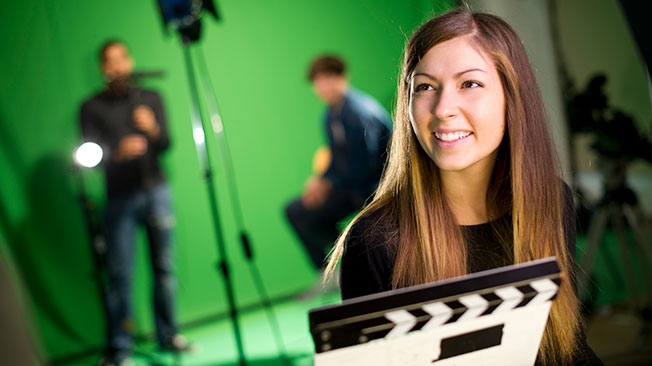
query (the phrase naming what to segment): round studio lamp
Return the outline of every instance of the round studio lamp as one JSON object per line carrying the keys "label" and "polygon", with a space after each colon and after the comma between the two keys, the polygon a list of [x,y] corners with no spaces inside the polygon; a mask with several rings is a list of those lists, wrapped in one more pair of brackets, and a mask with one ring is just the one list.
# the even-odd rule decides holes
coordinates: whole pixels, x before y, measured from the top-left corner
{"label": "round studio lamp", "polygon": [[88,168],[92,168],[98,165],[101,161],[103,157],[103,151],[101,147],[97,144],[93,142],[85,142],[76,149],[74,153],[74,160],[77,165],[82,166]]}

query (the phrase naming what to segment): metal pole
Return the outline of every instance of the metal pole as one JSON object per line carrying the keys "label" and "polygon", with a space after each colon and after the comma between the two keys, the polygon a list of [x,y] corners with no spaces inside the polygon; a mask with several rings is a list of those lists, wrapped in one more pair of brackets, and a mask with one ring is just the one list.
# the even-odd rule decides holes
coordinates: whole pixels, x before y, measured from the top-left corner
{"label": "metal pole", "polygon": [[190,52],[190,45],[189,40],[183,37],[183,46],[184,56],[191,94],[191,119],[194,139],[198,156],[201,166],[205,173],[205,177],[209,196],[210,208],[214,226],[219,257],[217,268],[223,275],[228,303],[230,316],[232,322],[239,360],[239,365],[246,365],[246,361],[244,353],[243,344],[237,313],[232,284],[226,257],[225,242],[220,220],[217,199],[214,187],[213,174],[209,155],[206,148],[205,131],[207,130],[201,117],[199,102],[199,97],[192,59]]}
{"label": "metal pole", "polygon": [[260,272],[256,266],[254,260],[254,255],[247,232],[245,228],[241,205],[239,198],[233,165],[233,163],[227,141],[221,116],[217,105],[216,98],[209,76],[208,70],[202,48],[198,48],[199,56],[198,64],[200,78],[202,78],[205,94],[208,94],[208,98],[207,105],[213,130],[216,136],[226,174],[226,179],[231,200],[233,213],[240,240],[249,265],[250,272],[254,281],[262,304],[264,305],[270,325],[274,334],[276,344],[283,361],[287,358],[278,321],[273,311],[270,299],[264,286]]}

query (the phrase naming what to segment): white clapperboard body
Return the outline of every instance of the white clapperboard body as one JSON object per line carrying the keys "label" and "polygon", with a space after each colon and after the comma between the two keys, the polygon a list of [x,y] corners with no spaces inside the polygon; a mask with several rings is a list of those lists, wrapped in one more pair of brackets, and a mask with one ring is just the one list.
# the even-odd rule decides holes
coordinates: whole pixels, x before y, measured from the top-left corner
{"label": "white clapperboard body", "polygon": [[504,267],[425,285],[416,286],[362,297],[310,310],[309,314],[310,328],[316,350],[314,366],[343,366],[347,365],[366,366],[398,365],[402,366],[497,365],[525,366],[534,364],[552,302],[561,283],[559,267],[556,258],[552,257],[523,264]]}

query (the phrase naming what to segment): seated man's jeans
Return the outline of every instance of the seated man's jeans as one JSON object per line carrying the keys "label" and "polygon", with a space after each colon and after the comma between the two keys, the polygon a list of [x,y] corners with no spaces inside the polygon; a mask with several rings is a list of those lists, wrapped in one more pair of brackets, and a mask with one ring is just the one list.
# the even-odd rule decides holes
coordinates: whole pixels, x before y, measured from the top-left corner
{"label": "seated man's jeans", "polygon": [[131,293],[136,231],[138,225],[143,225],[147,232],[150,257],[154,278],[154,313],[157,338],[161,346],[170,341],[177,331],[174,316],[174,298],[175,286],[172,239],[172,229],[174,225],[174,219],[171,208],[169,186],[165,183],[160,183],[147,190],[142,190],[108,199],[105,218],[107,239],[106,262],[109,282],[107,291],[108,341],[109,350],[118,362],[128,356],[132,341],[133,322],[131,318]]}
{"label": "seated man's jeans", "polygon": [[331,192],[323,205],[314,209],[309,209],[304,206],[301,197],[297,198],[286,206],[285,211],[286,216],[305,248],[315,269],[320,270],[325,267],[325,260],[333,245],[340,233],[338,226],[339,222],[345,219],[363,206],[364,200],[361,196],[348,190],[336,189]]}

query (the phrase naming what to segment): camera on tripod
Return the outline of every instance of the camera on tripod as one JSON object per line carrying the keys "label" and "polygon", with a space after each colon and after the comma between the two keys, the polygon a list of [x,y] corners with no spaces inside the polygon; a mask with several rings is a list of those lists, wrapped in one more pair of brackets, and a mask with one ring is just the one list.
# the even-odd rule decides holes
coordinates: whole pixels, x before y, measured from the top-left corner
{"label": "camera on tripod", "polygon": [[[603,195],[592,211],[587,231],[586,251],[582,258],[578,284],[580,293],[584,293],[592,271],[594,259],[603,243],[603,238],[609,224],[616,235],[622,267],[625,273],[627,285],[634,307],[645,310],[652,308],[652,280],[648,269],[652,261],[652,248],[649,237],[648,222],[640,207],[636,194],[627,184],[627,170],[630,163],[640,158],[652,163],[652,144],[649,137],[641,133],[637,128],[633,118],[621,110],[611,107],[604,92],[607,79],[605,74],[596,74],[589,82],[585,90],[573,97],[568,106],[571,128],[576,133],[588,133],[594,138],[591,147],[599,154],[603,176]],[[640,293],[633,270],[633,258],[639,258],[646,290]],[[628,238],[633,238],[634,245],[630,244]]]}

